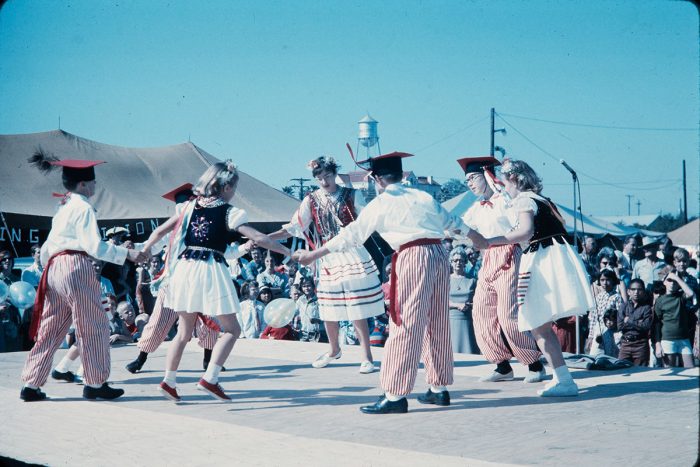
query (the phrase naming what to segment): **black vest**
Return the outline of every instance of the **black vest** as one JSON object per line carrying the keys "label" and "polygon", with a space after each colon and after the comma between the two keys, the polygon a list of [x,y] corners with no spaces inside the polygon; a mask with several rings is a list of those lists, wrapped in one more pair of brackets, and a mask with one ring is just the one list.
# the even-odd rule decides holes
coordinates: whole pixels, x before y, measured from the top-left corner
{"label": "black vest", "polygon": [[228,229],[227,220],[227,213],[231,206],[227,203],[221,205],[210,207],[195,206],[187,230],[184,243],[187,248],[179,257],[187,259],[206,260],[212,255],[216,261],[227,264],[223,256],[229,243],[234,240],[234,232]]}

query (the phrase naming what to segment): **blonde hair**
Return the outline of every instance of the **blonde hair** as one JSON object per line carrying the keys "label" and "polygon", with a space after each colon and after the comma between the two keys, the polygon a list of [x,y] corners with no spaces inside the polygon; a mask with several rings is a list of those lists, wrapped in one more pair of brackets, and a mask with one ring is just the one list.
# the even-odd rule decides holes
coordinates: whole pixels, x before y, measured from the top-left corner
{"label": "blonde hair", "polygon": [[543,187],[541,178],[536,173],[526,162],[519,160],[506,159],[503,163],[501,170],[501,173],[513,181],[520,191],[531,191],[538,194],[542,191]]}
{"label": "blonde hair", "polygon": [[688,260],[690,259],[690,255],[688,251],[683,248],[678,248],[674,251],[673,256],[674,260]]}
{"label": "blonde hair", "polygon": [[230,159],[223,162],[218,162],[210,166],[199,178],[193,189],[194,194],[198,196],[210,197],[215,196],[220,196],[224,187],[230,185],[235,188],[239,180],[239,176],[236,167]]}

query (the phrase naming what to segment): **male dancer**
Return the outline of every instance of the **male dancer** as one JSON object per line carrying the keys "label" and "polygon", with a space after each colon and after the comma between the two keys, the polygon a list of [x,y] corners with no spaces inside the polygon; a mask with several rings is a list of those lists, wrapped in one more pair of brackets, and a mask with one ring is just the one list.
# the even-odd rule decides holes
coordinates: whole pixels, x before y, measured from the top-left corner
{"label": "male dancer", "polygon": [[72,321],[75,322],[77,342],[82,355],[85,369],[83,395],[87,399],[115,399],[125,392],[121,389],[112,388],[105,383],[110,373],[109,323],[102,308],[100,286],[89,256],[122,265],[127,258],[135,263],[147,259],[147,254],[103,242],[99,232],[94,208],[86,200],[95,194],[96,187],[94,167],[104,161],[68,160],[58,160],[39,151],[28,160],[46,173],[58,166],[63,168],[62,181],[68,192],[52,221],[51,231],[41,250],[41,260],[45,267],[39,286],[34,309],[34,319],[30,333],[37,341],[29,354],[22,375],[24,384],[19,397],[27,402],[44,400],[47,396],[39,388],[46,383],[54,356]]}
{"label": "male dancer", "polygon": [[[166,338],[170,330],[178,317],[177,313],[166,306],[163,302],[167,294],[167,287],[159,287],[152,315],[144,329],[137,345],[140,351],[136,359],[125,366],[128,371],[135,374],[140,371],[147,360],[149,354],[155,351]],[[199,345],[204,349],[203,368],[207,369],[213,348],[216,343],[219,329],[215,322],[205,316],[197,320],[196,331]],[[193,195],[191,183],[186,183],[161,196],[164,198],[178,204],[189,200]],[[227,248],[226,259],[238,258],[247,251],[243,246],[237,249]]]}
{"label": "male dancer", "polygon": [[322,247],[311,252],[297,251],[295,259],[306,265],[331,252],[359,246],[376,230],[396,252],[392,258],[391,299],[390,314],[392,318],[389,336],[385,346],[385,358],[381,367],[380,380],[384,393],[375,404],[361,407],[362,412],[370,414],[407,413],[407,396],[413,389],[420,359],[424,361],[427,381],[430,386],[426,394],[417,399],[423,404],[450,405],[450,399],[446,386],[453,383],[453,358],[449,329],[449,266],[447,254],[441,243],[446,231],[451,231],[451,236],[468,236],[478,248],[485,246],[483,237],[470,229],[459,219],[449,215],[434,198],[424,192],[401,185],[403,176],[402,159],[412,154],[395,152],[360,162],[369,164],[371,175],[380,194],[368,204],[355,220],[340,230],[339,234]]}
{"label": "male dancer", "polygon": [[[529,372],[524,381],[528,383],[535,383],[541,381],[546,373],[539,359],[540,353],[534,340],[529,333],[521,333],[518,328],[516,289],[519,263],[522,252],[518,244],[492,246],[483,251],[482,267],[479,271],[477,284],[473,302],[473,317],[478,345],[487,360],[497,365],[496,369],[489,374],[480,378],[480,382],[492,382],[513,380],[514,375],[509,360],[514,357],[524,364],[528,365]],[[461,220],[487,238],[504,235],[513,228],[506,214],[506,205],[503,195],[495,192],[487,182],[486,177],[493,174],[493,169],[501,163],[491,156],[485,157],[462,158],[457,161],[463,170],[470,190],[480,198],[467,211]]]}

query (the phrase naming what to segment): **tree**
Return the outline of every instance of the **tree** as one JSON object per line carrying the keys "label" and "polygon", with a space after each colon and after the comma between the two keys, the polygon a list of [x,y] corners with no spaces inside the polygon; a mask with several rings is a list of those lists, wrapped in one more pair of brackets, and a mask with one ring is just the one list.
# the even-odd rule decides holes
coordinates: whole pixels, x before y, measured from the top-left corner
{"label": "tree", "polygon": [[[642,227],[647,229],[659,232],[664,232],[664,233],[672,231],[686,224],[685,223],[682,214],[675,215],[667,213],[668,214],[663,214],[648,226]],[[694,220],[694,216],[688,219],[690,221]]]}
{"label": "tree", "polygon": [[455,178],[453,178],[442,184],[440,192],[438,197],[438,201],[443,202],[452,198],[468,190],[466,183]]}
{"label": "tree", "polygon": [[282,186],[282,191],[286,194],[290,196],[294,196],[294,191],[295,191],[293,186],[284,186],[283,188]]}

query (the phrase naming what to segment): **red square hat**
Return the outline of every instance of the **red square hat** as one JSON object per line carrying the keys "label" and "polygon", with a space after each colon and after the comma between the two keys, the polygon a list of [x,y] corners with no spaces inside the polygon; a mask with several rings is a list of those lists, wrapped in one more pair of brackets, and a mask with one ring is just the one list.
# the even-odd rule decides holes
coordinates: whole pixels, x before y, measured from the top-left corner
{"label": "red square hat", "polygon": [[79,160],[66,159],[62,160],[57,160],[48,162],[53,166],[57,166],[63,168],[63,176],[64,180],[69,180],[76,183],[83,181],[91,181],[95,180],[95,174],[94,167],[101,164],[105,163],[105,161],[85,160]]}
{"label": "red square hat", "polygon": [[189,183],[185,183],[162,195],[162,197],[170,201],[177,203],[179,198],[184,198],[189,199],[193,194],[192,187],[193,189],[193,184]]}
{"label": "red square hat", "polygon": [[373,175],[379,176],[391,173],[403,173],[402,162],[402,158],[412,157],[415,155],[402,152],[392,152],[362,161],[356,163],[361,166],[365,164],[365,170],[369,170]]}
{"label": "red square hat", "polygon": [[479,157],[467,157],[456,160],[466,175],[473,172],[483,173],[485,169],[494,170],[492,169],[502,163],[492,156],[481,156]]}

